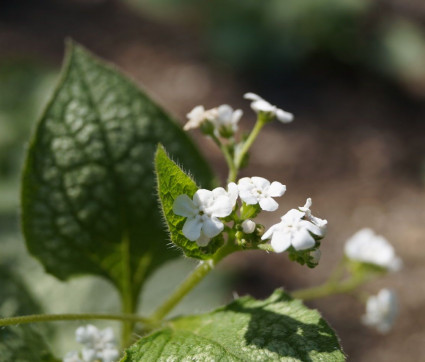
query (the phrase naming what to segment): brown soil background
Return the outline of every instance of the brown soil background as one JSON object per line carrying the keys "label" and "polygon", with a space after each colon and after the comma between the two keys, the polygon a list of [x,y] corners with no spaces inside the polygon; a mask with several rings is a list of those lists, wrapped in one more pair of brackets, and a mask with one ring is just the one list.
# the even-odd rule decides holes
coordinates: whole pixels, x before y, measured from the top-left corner
{"label": "brown soil background", "polygon": [[[425,249],[424,244],[425,224],[423,170],[425,155],[425,105],[423,99],[409,94],[404,88],[368,73],[330,64],[320,64],[284,79],[260,82],[254,82],[225,71],[205,57],[203,46],[193,29],[157,23],[125,7],[117,1],[21,1],[11,6],[0,4],[0,56],[32,56],[58,66],[63,55],[63,39],[70,36],[100,56],[116,64],[145,88],[183,123],[185,114],[195,105],[202,104],[208,107],[226,103],[245,110],[245,129],[253,124],[254,116],[241,95],[247,91],[257,92],[296,115],[296,121],[289,125],[274,124],[267,127],[252,149],[251,163],[243,175],[258,175],[285,182],[288,190],[281,205],[284,210],[304,204],[306,197],[312,197],[315,214],[329,220],[329,233],[322,245],[322,261],[314,271],[289,263],[285,255],[244,254],[232,256],[224,266],[238,270],[240,277],[235,290],[240,294],[249,293],[257,297],[266,297],[274,288],[283,286],[289,290],[317,284],[325,280],[326,276],[342,255],[344,241],[360,227],[372,227],[390,240],[404,261],[404,270],[369,285],[365,289],[375,293],[380,287],[393,287],[400,296],[400,314],[395,329],[388,335],[382,336],[362,326],[359,321],[364,309],[352,296],[334,296],[308,304],[319,309],[337,331],[350,361],[425,361]],[[220,154],[211,142],[206,142],[195,132],[193,133],[203,153],[211,162],[223,180],[226,173]],[[263,219],[264,224],[269,225],[278,219],[277,214]],[[415,3],[411,1],[403,6],[408,12]],[[396,1],[391,1],[393,7],[401,4]]]}

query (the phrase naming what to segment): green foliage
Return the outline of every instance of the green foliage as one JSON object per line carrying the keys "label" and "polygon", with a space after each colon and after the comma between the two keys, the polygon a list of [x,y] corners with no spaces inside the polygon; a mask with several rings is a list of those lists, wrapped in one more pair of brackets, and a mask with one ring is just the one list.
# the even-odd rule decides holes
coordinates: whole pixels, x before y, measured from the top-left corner
{"label": "green foliage", "polygon": [[202,361],[212,360],[219,361],[344,361],[345,357],[338,342],[338,338],[316,310],[307,309],[299,300],[294,300],[282,291],[277,289],[267,300],[258,301],[250,297],[243,297],[224,307],[203,315],[184,317],[172,320],[163,328],[140,340],[127,350],[122,362],[151,361],[181,360]]}
{"label": "green foliage", "polygon": [[159,145],[155,159],[156,171],[158,179],[158,190],[164,215],[170,232],[170,236],[173,243],[182,249],[186,256],[199,259],[208,259],[212,257],[215,252],[223,243],[223,238],[221,234],[211,240],[206,247],[200,247],[194,242],[189,240],[183,235],[182,231],[186,218],[178,215],[174,214],[173,209],[174,200],[180,195],[185,194],[192,198],[195,193],[199,188],[191,178],[181,170],[182,169],[168,157],[163,147]]}
{"label": "green foliage", "polygon": [[[42,361],[46,362],[55,360],[46,344],[38,331],[47,332],[46,326],[38,326],[37,330],[31,326],[23,325],[15,327],[4,327],[0,329],[0,362],[7,362],[14,361],[19,362],[36,361]],[[18,315],[22,315],[40,312],[41,308],[28,291],[23,283],[10,271],[10,267],[0,266],[0,282],[1,286],[0,293],[0,316],[7,317]]]}
{"label": "green foliage", "polygon": [[0,329],[0,362],[29,362],[27,361],[36,362],[49,362],[60,361],[53,357],[43,339],[31,326],[23,325],[15,327],[9,327]]}
{"label": "green foliage", "polygon": [[130,295],[135,300],[145,279],[155,268],[177,255],[176,251],[166,246],[167,235],[163,227],[155,193],[155,180],[153,159],[157,144],[160,140],[173,156],[182,161],[184,166],[192,170],[195,178],[205,186],[212,180],[211,172],[191,141],[173,120],[130,81],[111,67],[102,63],[80,47],[70,44],[61,80],[38,125],[28,151],[22,182],[22,224],[28,250],[41,261],[48,272],[63,280],[75,275],[92,274],[107,277],[123,294]]}

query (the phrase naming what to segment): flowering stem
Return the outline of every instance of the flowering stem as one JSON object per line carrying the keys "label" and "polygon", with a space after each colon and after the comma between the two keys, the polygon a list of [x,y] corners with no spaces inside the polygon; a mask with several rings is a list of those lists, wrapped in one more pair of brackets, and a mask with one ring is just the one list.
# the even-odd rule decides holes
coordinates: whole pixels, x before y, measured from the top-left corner
{"label": "flowering stem", "polygon": [[41,322],[61,321],[74,320],[105,320],[128,321],[135,323],[138,322],[151,326],[154,324],[147,318],[132,314],[86,314],[82,314],[47,314],[29,315],[5,318],[0,319],[0,326],[18,325],[21,324]]}
{"label": "flowering stem", "polygon": [[211,137],[218,147],[219,147],[223,154],[229,168],[228,183],[233,182],[236,180],[238,170],[235,166],[235,164],[232,156],[227,147],[213,134],[211,134]]}
{"label": "flowering stem", "polygon": [[334,281],[330,280],[321,285],[315,287],[298,290],[291,293],[293,297],[304,300],[308,300],[321,298],[326,297],[332,295],[339,294],[348,293],[354,290],[358,287],[366,282],[370,279],[370,275],[362,274],[353,276],[344,281]]}
{"label": "flowering stem", "polygon": [[228,243],[218,250],[212,259],[202,261],[197,267],[169,297],[165,301],[165,302],[156,309],[149,319],[154,323],[159,323],[189,292],[205,278],[223,258],[235,251],[240,249],[239,246],[235,245],[229,237]]}
{"label": "flowering stem", "polygon": [[229,174],[229,182],[233,181],[234,182],[243,160],[246,154],[249,150],[263,127],[267,122],[268,118],[263,115],[259,114],[255,125],[248,137],[243,144],[242,148],[235,155],[234,165],[235,165],[236,172],[233,179],[231,179]]}

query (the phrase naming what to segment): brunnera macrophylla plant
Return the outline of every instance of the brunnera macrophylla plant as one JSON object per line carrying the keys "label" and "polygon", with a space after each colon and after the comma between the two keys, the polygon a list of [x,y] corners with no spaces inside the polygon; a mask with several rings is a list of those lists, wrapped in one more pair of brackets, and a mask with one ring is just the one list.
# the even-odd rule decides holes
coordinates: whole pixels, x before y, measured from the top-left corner
{"label": "brunnera macrophylla plant", "polygon": [[[16,326],[1,329],[0,354],[5,360],[52,361],[197,361],[278,361],[341,361],[346,359],[335,333],[317,311],[305,307],[301,301],[342,293],[357,294],[367,309],[361,321],[383,333],[389,332],[395,318],[398,306],[394,292],[385,289],[365,301],[358,288],[377,276],[400,269],[402,263],[387,240],[368,229],[361,230],[347,241],[343,259],[323,284],[312,288],[289,292],[279,289],[263,301],[246,296],[208,313],[166,319],[169,313],[226,255],[247,250],[286,253],[290,259],[313,269],[319,262],[328,222],[312,214],[312,200],[308,197],[304,205],[282,211],[278,204],[288,190],[281,180],[267,180],[260,175],[238,178],[239,171],[248,163],[249,150],[265,125],[279,120],[285,128],[294,116],[252,93],[245,94],[258,118],[250,133],[240,134],[237,129],[243,113],[225,104],[210,110],[198,105],[188,115],[188,121],[182,130],[175,121],[142,91],[114,68],[96,59],[80,46],[70,44],[61,79],[37,126],[29,145],[22,177],[22,227],[28,251],[41,262],[47,272],[61,280],[83,275],[97,275],[109,280],[121,295],[122,311],[110,314],[86,313],[43,314],[23,288],[17,288],[12,275],[3,286],[19,307],[15,316],[5,315],[0,321],[0,326]],[[164,301],[159,301],[152,315],[144,316],[136,314],[140,293],[147,278],[167,261],[182,256],[199,260],[199,264]],[[40,330],[29,324],[61,320],[86,320],[76,331],[76,339],[82,347],[63,356],[53,356]],[[185,131],[199,129],[220,148],[230,170],[226,185],[218,188],[211,170]],[[111,328],[101,330],[92,324],[97,320],[119,321],[122,325],[120,338],[114,336]],[[256,221],[260,212],[278,213],[282,220],[274,225],[262,225]]]}

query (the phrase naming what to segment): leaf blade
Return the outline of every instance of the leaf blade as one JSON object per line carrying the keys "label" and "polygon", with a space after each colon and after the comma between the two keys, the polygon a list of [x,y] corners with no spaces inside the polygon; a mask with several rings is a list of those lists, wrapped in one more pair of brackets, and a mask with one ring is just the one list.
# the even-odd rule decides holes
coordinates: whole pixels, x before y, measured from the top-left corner
{"label": "leaf blade", "polygon": [[298,300],[293,300],[286,294],[279,290],[265,300],[259,301],[249,297],[243,297],[229,304],[210,313],[196,316],[183,317],[170,321],[169,325],[140,340],[126,351],[123,362],[146,361],[164,361],[170,357],[199,361],[208,360],[243,361],[251,360],[262,361],[344,361],[345,358],[336,336],[317,311],[308,309]]}
{"label": "leaf blade", "polygon": [[217,249],[225,242],[221,234],[211,240],[206,247],[199,247],[195,242],[188,240],[182,232],[184,223],[186,222],[186,218],[175,214],[173,210],[173,204],[177,197],[181,195],[187,195],[191,200],[195,193],[199,188],[193,180],[174,162],[169,158],[163,146],[159,145],[155,157],[155,165],[157,177],[158,191],[164,217],[167,223],[170,234],[171,240],[177,246],[182,249],[186,256],[203,260],[212,258]]}
{"label": "leaf blade", "polygon": [[174,121],[131,82],[110,66],[103,64],[78,45],[70,45],[61,81],[39,122],[29,148],[23,174],[21,195],[22,209],[22,224],[27,246],[31,254],[38,258],[48,272],[63,280],[79,274],[92,274],[104,276],[122,291],[130,284],[134,295],[138,294],[144,279],[157,267],[178,255],[175,250],[166,247],[165,241],[167,237],[162,224],[155,194],[155,179],[153,171],[153,158],[157,143],[161,141],[179,159],[192,170],[201,183],[208,185],[212,178],[211,172],[192,142]]}

